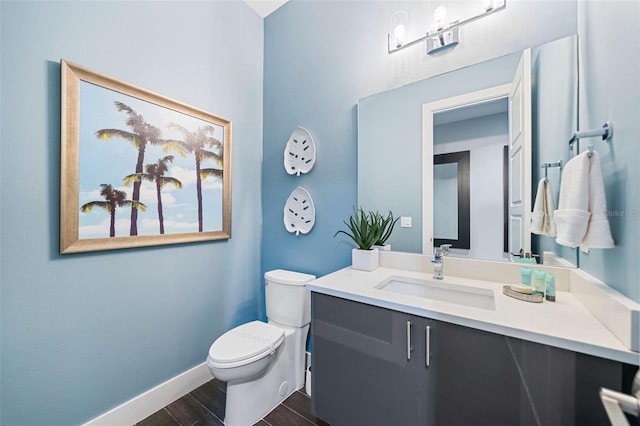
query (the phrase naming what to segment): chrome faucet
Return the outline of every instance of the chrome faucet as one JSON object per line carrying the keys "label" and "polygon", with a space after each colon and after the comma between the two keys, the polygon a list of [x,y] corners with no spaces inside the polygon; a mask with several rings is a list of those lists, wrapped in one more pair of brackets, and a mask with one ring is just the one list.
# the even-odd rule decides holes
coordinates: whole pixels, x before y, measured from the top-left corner
{"label": "chrome faucet", "polygon": [[432,261],[434,273],[433,278],[437,280],[441,280],[444,278],[443,273],[443,257],[448,255],[451,244],[443,244],[438,248],[434,248],[434,255]]}

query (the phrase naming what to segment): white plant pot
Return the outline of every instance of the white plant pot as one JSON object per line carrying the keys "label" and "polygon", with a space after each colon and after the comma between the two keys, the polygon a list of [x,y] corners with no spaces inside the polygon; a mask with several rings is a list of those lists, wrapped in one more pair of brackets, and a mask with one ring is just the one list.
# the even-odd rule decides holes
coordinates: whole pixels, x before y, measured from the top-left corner
{"label": "white plant pot", "polygon": [[378,267],[379,263],[379,252],[377,248],[369,250],[362,250],[355,247],[352,251],[352,268],[357,270],[372,271]]}
{"label": "white plant pot", "polygon": [[383,245],[376,245],[372,246],[372,248],[376,248],[380,251],[391,251],[391,245],[389,244],[385,244]]}

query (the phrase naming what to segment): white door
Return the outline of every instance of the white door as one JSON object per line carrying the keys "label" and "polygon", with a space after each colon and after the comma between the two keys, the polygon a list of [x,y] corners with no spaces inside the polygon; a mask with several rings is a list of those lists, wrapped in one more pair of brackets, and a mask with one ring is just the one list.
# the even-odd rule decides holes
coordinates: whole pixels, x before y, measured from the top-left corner
{"label": "white door", "polygon": [[525,49],[522,55],[511,85],[509,97],[509,172],[510,176],[509,197],[509,252],[514,253],[531,253],[531,235],[529,231],[529,226],[531,207],[531,71],[531,49]]}

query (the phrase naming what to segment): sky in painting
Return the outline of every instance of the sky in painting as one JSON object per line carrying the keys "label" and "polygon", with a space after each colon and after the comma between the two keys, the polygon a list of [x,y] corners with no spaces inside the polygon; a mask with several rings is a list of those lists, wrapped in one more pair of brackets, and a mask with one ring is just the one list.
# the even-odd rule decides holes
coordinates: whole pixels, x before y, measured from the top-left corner
{"label": "sky in painting", "polygon": [[[222,127],[200,119],[96,85],[80,80],[79,157],[79,205],[94,201],[106,201],[100,194],[101,184],[108,184],[127,193],[127,199],[131,199],[133,187],[124,185],[123,180],[125,176],[135,173],[138,151],[129,141],[116,137],[105,140],[98,139],[96,132],[102,129],[117,129],[131,131],[127,124],[128,114],[117,110],[115,102],[123,103],[142,116],[147,123],[161,129],[161,138],[183,140],[183,134],[168,129],[168,123],[176,123],[193,132],[204,126],[213,126],[215,130],[213,137],[224,143]],[[144,164],[154,163],[168,155],[173,155],[174,159],[165,175],[182,181],[181,190],[170,184],[164,186],[161,194],[164,220],[165,234],[198,232],[198,224],[195,161],[192,153],[183,158],[175,152],[163,152],[160,146],[146,145]],[[203,222],[203,232],[222,230],[222,180],[209,177],[202,180]],[[138,214],[138,235],[159,235],[159,224],[155,183],[144,181],[141,187],[140,201],[146,205],[146,211]],[[109,237],[110,215],[106,210],[95,207],[87,213],[79,212],[79,239]],[[129,235],[131,208],[124,206],[116,209],[116,237]],[[220,168],[214,161],[206,160],[201,164],[201,168]]]}

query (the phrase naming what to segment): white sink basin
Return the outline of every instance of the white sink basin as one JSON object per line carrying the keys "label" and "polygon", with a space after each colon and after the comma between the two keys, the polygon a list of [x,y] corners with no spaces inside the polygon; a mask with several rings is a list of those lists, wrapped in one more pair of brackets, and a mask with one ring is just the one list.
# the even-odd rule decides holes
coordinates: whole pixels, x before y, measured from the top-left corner
{"label": "white sink basin", "polygon": [[402,277],[397,276],[392,276],[374,287],[376,288],[385,291],[420,297],[435,300],[489,310],[495,310],[494,290],[464,285],[454,284],[437,280],[426,280]]}

